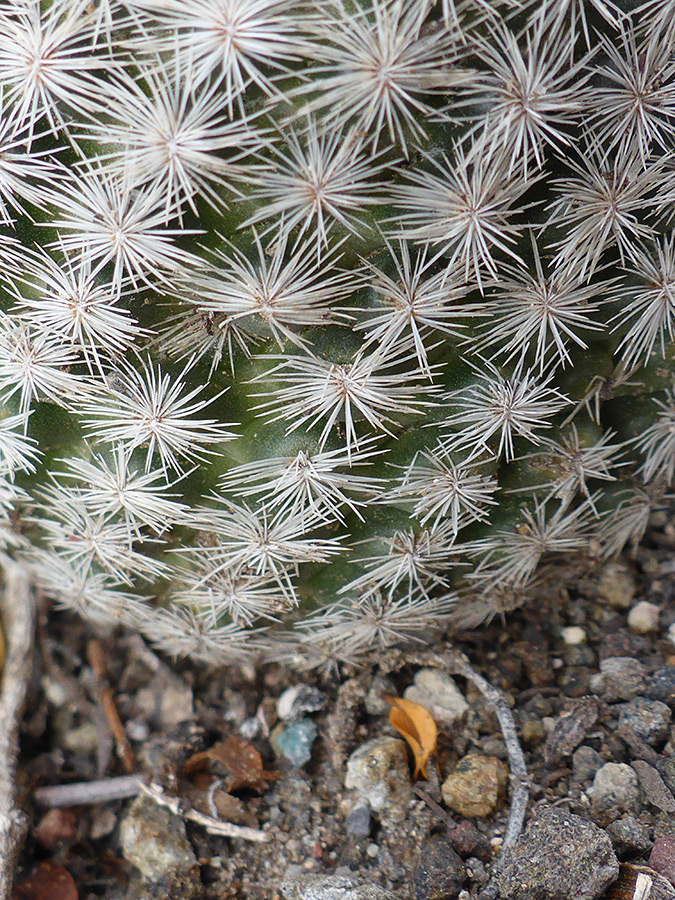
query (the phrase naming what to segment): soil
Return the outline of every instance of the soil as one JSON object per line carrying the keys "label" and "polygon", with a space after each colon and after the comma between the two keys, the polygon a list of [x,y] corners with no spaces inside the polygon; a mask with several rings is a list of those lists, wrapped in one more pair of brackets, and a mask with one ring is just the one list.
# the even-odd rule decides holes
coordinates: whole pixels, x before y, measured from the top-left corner
{"label": "soil", "polygon": [[[466,820],[443,805],[438,785],[469,751],[507,760],[498,720],[479,693],[460,677],[455,679],[471,705],[462,727],[440,735],[436,760],[420,795],[414,792],[401,822],[390,822],[385,813],[371,816],[368,834],[350,834],[344,822],[357,801],[344,785],[346,759],[371,738],[395,734],[380,695],[383,686],[401,695],[419,668],[419,647],[393,662],[382,659],[368,671],[344,670],[336,678],[321,678],[274,665],[256,670],[198,668],[159,657],[137,636],[121,633],[101,634],[71,615],[50,611],[40,622],[37,657],[22,734],[19,798],[32,823],[15,879],[20,885],[43,862],[71,874],[78,900],[144,900],[155,893],[145,891],[121,841],[120,825],[134,801],[128,799],[49,811],[35,801],[38,788],[142,772],[181,803],[181,813],[193,808],[212,815],[215,793],[229,820],[266,832],[266,843],[210,835],[201,824],[186,820],[186,833],[198,863],[196,897],[205,900],[261,900],[273,897],[284,874],[350,872],[402,899],[433,900],[434,892],[417,877],[424,840],[434,833],[447,834],[449,817],[464,830],[455,845],[469,872],[462,897],[477,896],[498,853],[508,817],[508,795],[486,816]],[[620,702],[603,695],[595,680],[603,659],[629,656],[644,664],[647,681],[657,669],[675,665],[675,647],[667,635],[675,620],[675,528],[665,514],[654,523],[638,553],[612,564],[584,561],[567,580],[542,588],[534,602],[488,625],[454,637],[454,643],[488,681],[502,692],[514,715],[531,779],[528,815],[542,805],[558,805],[589,820],[595,816],[589,790],[594,776],[573,753],[581,746],[591,748],[598,763],[644,760],[655,770],[675,749],[673,734],[650,742],[617,725]],[[274,749],[276,701],[287,687],[300,683],[317,687],[326,698],[322,709],[304,714],[318,726],[309,762],[296,767]],[[216,758],[195,756],[236,735],[241,753],[258,750],[265,775],[236,777]],[[664,812],[643,792],[634,816],[651,844],[663,828]],[[657,629],[642,635],[628,625],[629,612],[642,599],[660,606]],[[618,858],[641,864],[648,861],[652,847],[617,847]],[[126,753],[110,731],[110,697],[129,741]],[[92,647],[104,663],[106,682],[92,668]],[[559,722],[565,713],[574,723],[572,738]],[[30,898],[30,886],[16,897]],[[584,720],[590,703],[596,713]]]}

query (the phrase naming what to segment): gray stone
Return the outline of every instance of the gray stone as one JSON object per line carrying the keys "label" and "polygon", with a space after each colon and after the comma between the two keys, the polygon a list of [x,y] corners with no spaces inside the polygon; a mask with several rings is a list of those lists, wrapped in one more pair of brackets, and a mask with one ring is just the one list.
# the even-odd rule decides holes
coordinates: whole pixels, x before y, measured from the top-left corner
{"label": "gray stone", "polygon": [[667,705],[657,700],[649,700],[643,697],[638,697],[628,702],[619,706],[619,726],[625,725],[641,740],[651,746],[657,746],[663,744],[668,738],[670,729],[671,711]]}
{"label": "gray stone", "polygon": [[187,836],[183,820],[168,809],[159,805],[141,793],[132,803],[120,826],[120,841],[124,857],[138,869],[144,882],[166,887],[167,896],[174,894],[184,900],[201,895],[201,882],[197,860]]}
{"label": "gray stone", "polygon": [[431,668],[425,668],[418,671],[414,677],[414,683],[405,689],[404,697],[420,704],[428,710],[440,726],[451,729],[460,724],[467,714],[469,706],[464,696],[452,678],[439,669]]}
{"label": "gray stone", "polygon": [[660,757],[657,763],[657,768],[665,784],[672,794],[675,796],[675,757],[672,756],[668,757]]}
{"label": "gray stone", "polygon": [[300,683],[287,688],[278,699],[276,709],[279,719],[286,721],[295,721],[302,718],[304,714],[318,711],[324,707],[328,699],[325,693],[313,686]]}
{"label": "gray stone", "polygon": [[383,822],[400,823],[406,816],[412,794],[408,764],[408,753],[405,743],[401,740],[387,736],[373,739],[355,750],[348,759],[345,786],[357,792],[360,797]]}
{"label": "gray stone", "polygon": [[393,682],[385,676],[381,675],[376,675],[373,679],[364,698],[364,703],[365,711],[370,715],[374,716],[385,715],[389,713],[391,706],[384,698],[383,695],[397,695],[397,689]]}
{"label": "gray stone", "polygon": [[345,820],[345,829],[348,834],[357,837],[365,837],[369,835],[371,826],[371,815],[368,806],[363,804],[358,804],[350,811]]}
{"label": "gray stone", "polygon": [[608,657],[600,662],[600,678],[594,677],[591,682],[591,686],[594,692],[600,694],[606,702],[615,702],[619,700],[629,701],[640,694],[644,688],[646,675],[644,666],[637,660],[631,657]]}
{"label": "gray stone", "polygon": [[652,845],[649,828],[632,815],[626,815],[606,826],[606,831],[610,838],[617,854],[620,858],[624,858],[647,853]]}
{"label": "gray stone", "polygon": [[354,876],[348,875],[339,875],[305,874],[288,876],[288,873],[278,888],[278,893],[283,900],[396,900],[395,895],[373,884],[369,884]]}
{"label": "gray stone", "polygon": [[506,854],[503,866],[496,876],[500,900],[597,900],[619,874],[619,864],[609,838],[604,831],[592,823],[559,808],[548,808],[539,812],[530,822],[525,832]]}
{"label": "gray stone", "polygon": [[657,700],[667,704],[671,709],[675,708],[675,666],[665,666],[654,671],[647,683],[644,693],[647,698],[653,700]]}
{"label": "gray stone", "polygon": [[572,762],[574,778],[579,783],[584,784],[590,781],[603,764],[602,756],[594,749],[586,745],[582,745],[576,749],[572,756]]}
{"label": "gray stone", "polygon": [[632,768],[626,764],[616,763],[606,763],[596,773],[591,790],[591,807],[594,820],[600,825],[605,826],[625,813],[635,812],[639,810],[639,803],[640,795],[638,777]]}

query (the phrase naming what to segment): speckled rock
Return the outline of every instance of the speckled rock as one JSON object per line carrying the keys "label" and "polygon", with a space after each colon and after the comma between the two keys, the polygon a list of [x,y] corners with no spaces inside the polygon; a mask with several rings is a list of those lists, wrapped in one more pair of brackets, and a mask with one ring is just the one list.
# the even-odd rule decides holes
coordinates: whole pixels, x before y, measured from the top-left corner
{"label": "speckled rock", "polygon": [[619,819],[609,824],[606,829],[619,858],[626,858],[647,853],[653,847],[648,826],[631,815],[624,815]]}
{"label": "speckled rock", "polygon": [[610,840],[604,831],[593,824],[560,808],[547,808],[537,813],[517,842],[506,854],[503,866],[496,877],[500,900],[597,900],[618,875],[619,865]]}
{"label": "speckled rock", "polygon": [[509,772],[503,762],[496,757],[471,752],[460,760],[454,770],[445,780],[442,786],[443,800],[450,809],[466,817],[483,817],[491,815],[503,802]]}
{"label": "speckled rock", "polygon": [[285,900],[397,900],[394,894],[381,888],[376,885],[367,883],[354,876],[340,875],[301,874],[284,878],[277,890],[279,896]]}
{"label": "speckled rock", "polygon": [[160,893],[153,889],[152,896],[179,897],[184,900],[201,897],[202,889],[198,863],[191,845],[187,837],[184,823],[182,819],[144,795],[140,795],[132,803],[120,826],[120,841],[124,857],[138,869],[143,882],[159,886]]}
{"label": "speckled rock", "polygon": [[575,750],[572,756],[572,762],[573,772],[575,780],[583,784],[589,782],[603,765],[603,761],[601,755],[594,749],[586,745],[582,745]]}
{"label": "speckled rock", "polygon": [[654,671],[647,683],[645,691],[645,695],[648,699],[657,700],[667,704],[671,709],[675,708],[675,666],[665,666]]}
{"label": "speckled rock", "polygon": [[591,690],[600,695],[607,702],[615,702],[621,700],[628,701],[636,697],[643,691],[646,681],[646,672],[644,666],[637,660],[631,657],[608,657],[600,662],[600,672],[591,679]]}
{"label": "speckled rock", "polygon": [[439,725],[447,729],[451,729],[459,724],[467,714],[469,706],[464,696],[459,689],[453,679],[439,669],[426,668],[418,671],[414,677],[414,683],[405,689],[404,697],[420,704],[427,708]]}
{"label": "speckled rock", "polygon": [[675,836],[662,835],[655,838],[649,859],[649,866],[668,880],[671,884],[675,885]]}
{"label": "speckled rock", "polygon": [[346,788],[356,791],[374,813],[384,822],[400,822],[406,817],[412,794],[408,761],[408,752],[404,741],[388,736],[373,739],[355,750],[348,759],[345,783]]}
{"label": "speckled rock", "polygon": [[671,710],[666,704],[656,700],[649,700],[643,697],[637,697],[626,704],[621,704],[619,708],[619,725],[625,724],[638,738],[651,746],[659,746],[667,740],[669,735],[671,716]]}
{"label": "speckled rock", "polygon": [[593,819],[600,825],[604,827],[624,814],[638,811],[640,795],[638,777],[630,766],[620,763],[606,763],[596,773],[591,790],[591,808]]}
{"label": "speckled rock", "polygon": [[443,835],[432,835],[422,844],[414,873],[415,900],[456,900],[466,879],[466,873],[464,863]]}

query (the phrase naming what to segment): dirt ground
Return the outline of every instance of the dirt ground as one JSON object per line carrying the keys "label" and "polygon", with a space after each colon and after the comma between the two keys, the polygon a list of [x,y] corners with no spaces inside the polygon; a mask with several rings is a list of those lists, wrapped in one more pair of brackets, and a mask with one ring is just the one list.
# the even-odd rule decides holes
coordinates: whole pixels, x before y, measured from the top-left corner
{"label": "dirt ground", "polygon": [[[351,873],[403,900],[439,897],[420,881],[420,858],[426,838],[456,828],[453,845],[467,866],[463,897],[478,896],[498,851],[507,821],[508,798],[498,797],[486,815],[466,819],[445,805],[438,786],[468,752],[507,761],[497,718],[477,690],[460,677],[454,679],[470,704],[459,728],[440,731],[436,763],[430,766],[430,782],[419,782],[399,822],[380,811],[356,828],[346,820],[359,802],[344,786],[347,757],[373,738],[397,734],[389,723],[382,691],[401,696],[421,667],[419,649],[362,671],[345,670],[336,679],[322,679],[274,665],[254,670],[196,668],[159,657],[137,636],[121,633],[99,634],[73,616],[51,612],[40,619],[37,657],[23,729],[19,798],[32,823],[16,877],[16,900],[41,900],[29,878],[37,870],[69,875],[69,891],[54,900],[144,900],[171,896],[163,886],[141,881],[120,827],[135,801],[128,799],[50,809],[38,802],[41,788],[137,773],[160,785],[167,796],[177,798],[196,863],[183,896],[216,900],[273,898],[284,873]],[[504,694],[518,728],[530,776],[529,812],[543,804],[559,805],[587,819],[594,816],[589,790],[595,772],[576,751],[583,746],[597,763],[644,760],[655,769],[672,755],[673,735],[649,743],[617,724],[620,704],[597,685],[602,660],[631,657],[643,664],[647,689],[655,672],[675,664],[675,647],[667,635],[675,620],[675,530],[665,514],[654,524],[636,556],[613,563],[580,562],[574,576],[541,590],[536,599],[507,617],[453,639],[478,671]],[[313,687],[317,708],[302,715],[317,726],[308,763],[294,766],[280,751],[277,700],[288,687],[298,683]],[[264,843],[213,835],[183,814],[191,808],[266,833]],[[644,794],[633,816],[653,844],[666,814]],[[655,629],[640,634],[632,611],[641,600],[659,606]],[[649,860],[650,846],[616,846],[618,858],[639,864]],[[111,727],[111,699],[125,733],[116,740]],[[564,715],[574,726],[572,736],[559,725]]]}

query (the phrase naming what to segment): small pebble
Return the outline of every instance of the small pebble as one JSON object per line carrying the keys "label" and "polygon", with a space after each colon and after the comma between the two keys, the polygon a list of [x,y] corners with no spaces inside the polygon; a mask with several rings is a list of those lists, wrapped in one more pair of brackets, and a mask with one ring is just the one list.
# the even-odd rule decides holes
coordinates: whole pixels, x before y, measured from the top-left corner
{"label": "small pebble", "polygon": [[570,646],[576,646],[584,644],[587,639],[587,633],[581,626],[569,626],[561,629],[561,637],[564,643]]}
{"label": "small pebble", "polygon": [[348,834],[357,837],[365,837],[369,835],[371,827],[371,816],[369,808],[364,804],[358,804],[350,811],[345,820],[345,829]]}
{"label": "small pebble", "polygon": [[619,874],[619,864],[607,834],[595,825],[560,808],[549,807],[537,812],[517,842],[506,852],[504,863],[496,877],[500,900],[597,900]]}
{"label": "small pebble", "polygon": [[448,831],[447,837],[454,848],[462,858],[475,857],[488,864],[492,858],[492,848],[486,836],[475,827],[470,821],[464,819]]}
{"label": "small pebble", "polygon": [[273,731],[270,737],[270,741],[277,755],[283,756],[294,766],[298,767],[303,765],[311,759],[312,745],[317,735],[317,726],[311,719],[303,719],[285,726],[279,725]]}
{"label": "small pebble", "polygon": [[377,885],[365,882],[352,874],[302,874],[289,876],[288,870],[282,882],[278,887],[278,893],[282,900],[396,900],[394,894],[381,888]]}
{"label": "small pebble", "polygon": [[372,716],[387,715],[392,707],[384,698],[383,695],[397,695],[397,689],[393,682],[385,676],[380,675],[376,675],[372,681],[364,699],[364,706],[367,713]]}
{"label": "small pebble", "polygon": [[304,684],[297,684],[288,688],[282,693],[277,702],[276,711],[279,719],[291,722],[302,718],[304,714],[316,712],[323,708],[327,702],[327,696],[316,687]]}
{"label": "small pebble", "polygon": [[239,732],[246,740],[252,740],[257,737],[261,729],[261,723],[258,717],[254,716],[243,720],[239,727]]}
{"label": "small pebble", "polygon": [[64,808],[53,808],[43,815],[34,830],[34,835],[37,840],[45,849],[52,851],[60,845],[71,843],[75,840],[77,825],[77,818],[72,809]]}
{"label": "small pebble", "polygon": [[452,678],[439,669],[431,668],[418,670],[414,677],[414,683],[405,689],[404,697],[420,704],[427,708],[438,724],[448,729],[452,729],[462,722],[468,712],[469,706],[464,696]]}
{"label": "small pebble", "polygon": [[621,859],[647,853],[652,845],[649,828],[632,815],[625,815],[606,826],[606,831],[612,841],[616,853]]}
{"label": "small pebble", "polygon": [[125,730],[127,735],[130,740],[138,742],[143,742],[147,740],[150,734],[150,730],[147,722],[141,719],[132,719],[127,720],[125,723]]}
{"label": "small pebble", "polygon": [[485,865],[479,858],[470,858],[466,860],[466,872],[472,882],[479,886],[485,885],[489,879],[489,875]]}
{"label": "small pebble", "polygon": [[90,839],[95,840],[99,840],[110,835],[117,826],[118,822],[118,816],[114,809],[109,806],[102,805],[92,810],[89,834]]}
{"label": "small pebble", "polygon": [[638,777],[632,768],[625,763],[605,763],[596,773],[591,790],[591,809],[594,820],[601,826],[605,826],[619,817],[624,813],[638,812],[640,795]]}
{"label": "small pebble", "polygon": [[370,859],[375,858],[378,856],[380,848],[376,843],[370,843],[366,849],[366,854]]}
{"label": "small pebble", "polygon": [[660,609],[658,605],[645,601],[640,601],[630,610],[627,619],[629,629],[633,632],[639,634],[647,634],[658,630],[658,624]]}
{"label": "small pebble", "polygon": [[635,582],[630,568],[623,562],[608,562],[602,569],[598,583],[598,591],[599,597],[611,606],[617,609],[629,609],[635,594]]}
{"label": "small pebble", "polygon": [[576,781],[582,784],[586,784],[592,779],[603,764],[602,756],[593,748],[585,745],[582,745],[576,749],[572,755],[572,764],[574,777]]}
{"label": "small pebble", "polygon": [[665,784],[672,794],[675,796],[675,759],[674,755],[669,757],[661,757],[657,763],[657,768]]}
{"label": "small pebble", "polygon": [[347,789],[356,791],[361,798],[382,821],[391,822],[400,822],[405,819],[412,795],[408,762],[408,752],[404,741],[388,736],[382,736],[371,740],[356,749],[347,760],[345,784]]}
{"label": "small pebble", "polygon": [[99,741],[98,731],[95,725],[89,722],[86,722],[78,726],[65,732],[61,739],[63,746],[67,749],[75,753],[89,754],[97,750]]}
{"label": "small pebble", "polygon": [[629,702],[619,705],[619,725],[625,724],[638,738],[653,747],[661,745],[668,739],[670,729],[671,711],[666,704],[656,700],[649,700],[643,697],[637,697]]}
{"label": "small pebble", "polygon": [[542,723],[539,719],[531,719],[525,721],[522,726],[522,739],[525,746],[529,749],[534,749],[542,743],[546,737],[546,731]]}
{"label": "small pebble", "polygon": [[185,824],[180,817],[141,794],[132,803],[120,825],[120,842],[124,857],[139,870],[143,880],[151,884],[160,883],[167,887],[167,896],[180,896],[182,900],[200,897],[203,893],[197,860],[186,834]]}
{"label": "small pebble", "polygon": [[671,709],[675,708],[675,666],[665,666],[654,671],[651,677],[648,679],[645,691],[645,695],[648,699],[657,700],[667,704]]}
{"label": "small pebble", "polygon": [[503,802],[508,775],[506,767],[502,761],[493,756],[486,756],[476,753],[471,753],[460,759],[454,770],[445,780],[442,786],[443,800],[448,807],[463,816],[470,817],[485,817],[491,815]]}
{"label": "small pebble", "polygon": [[605,701],[610,703],[622,700],[630,700],[637,696],[643,691],[646,681],[646,669],[637,659],[625,656],[615,656],[603,659],[600,663],[600,672],[591,679],[591,690],[601,696]]}
{"label": "small pebble", "polygon": [[668,627],[667,633],[667,638],[670,643],[675,645],[675,622]]}

